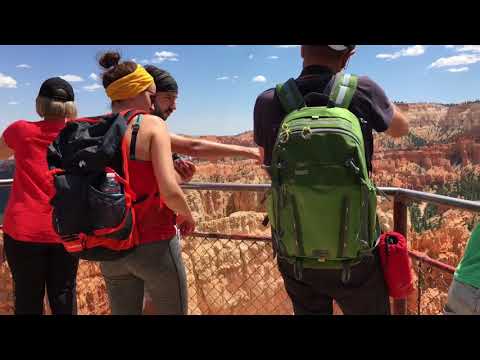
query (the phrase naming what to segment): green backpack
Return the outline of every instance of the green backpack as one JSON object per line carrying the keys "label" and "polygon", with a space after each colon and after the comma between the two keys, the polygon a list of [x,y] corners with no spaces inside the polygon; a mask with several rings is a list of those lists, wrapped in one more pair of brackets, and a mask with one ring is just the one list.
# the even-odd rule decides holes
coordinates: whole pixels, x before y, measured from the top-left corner
{"label": "green backpack", "polygon": [[338,73],[335,77],[328,97],[335,106],[307,107],[293,79],[276,86],[276,93],[287,115],[282,122],[273,151],[272,160],[269,170],[272,181],[272,187],[268,197],[268,213],[272,228],[272,237],[277,255],[293,264],[296,278],[301,280],[303,268],[326,269],[343,269],[342,278],[345,283],[350,277],[350,266],[358,263],[363,255],[371,255],[377,237],[376,220],[376,188],[368,175],[363,136],[359,119],[347,109],[357,86],[358,77],[345,73]]}

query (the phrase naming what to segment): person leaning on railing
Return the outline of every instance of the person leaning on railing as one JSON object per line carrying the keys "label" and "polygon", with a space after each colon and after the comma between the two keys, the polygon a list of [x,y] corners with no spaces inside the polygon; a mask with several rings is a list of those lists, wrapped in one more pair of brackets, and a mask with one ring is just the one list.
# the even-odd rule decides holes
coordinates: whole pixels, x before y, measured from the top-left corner
{"label": "person leaning on railing", "polygon": [[[257,148],[227,144],[223,144],[201,139],[195,139],[170,133],[170,139],[173,152],[179,153],[206,160],[214,160],[229,157],[236,157],[253,159],[259,161],[261,157]],[[176,103],[178,96],[178,85],[176,81],[170,73],[153,65],[146,65],[145,69],[154,79],[156,87],[156,93],[153,99],[154,107],[153,115],[155,115],[166,121],[169,116],[173,114],[177,107]],[[183,182],[190,181],[195,171],[195,167],[192,162],[183,160],[179,157],[175,158],[175,169],[182,177]]]}
{"label": "person leaning on railing", "polygon": [[120,55],[115,52],[107,52],[100,58],[99,63],[105,70],[102,75],[102,82],[108,96],[111,100],[113,113],[131,109],[141,110],[147,112],[131,122],[127,131],[127,146],[130,147],[131,127],[135,124],[138,128],[135,156],[129,159],[129,171],[131,186],[138,198],[158,195],[158,201],[150,202],[147,209],[142,210],[142,216],[137,216],[136,223],[140,244],[133,252],[119,260],[101,263],[101,269],[105,279],[109,296],[112,314],[142,314],[145,287],[153,299],[156,314],[187,314],[187,298],[186,275],[181,256],[180,244],[177,234],[176,224],[182,236],[194,231],[195,223],[175,173],[172,157],[170,139],[166,123],[160,118],[150,114],[154,110],[152,101],[156,91],[154,80],[143,67],[131,61],[120,62]]}
{"label": "person leaning on railing", "polygon": [[46,285],[51,310],[53,314],[76,314],[76,277],[79,261],[67,253],[53,229],[51,209],[49,202],[54,192],[53,184],[46,175],[48,168],[46,157],[47,147],[57,136],[64,127],[67,119],[76,117],[77,113],[73,89],[69,83],[60,78],[50,78],[43,83],[36,99],[36,111],[44,120],[33,122],[20,120],[13,123],[5,130],[0,140],[0,159],[6,159],[14,154],[16,166],[13,184],[4,216],[4,247],[6,259],[11,270],[14,284],[15,314],[42,314],[45,289]]}
{"label": "person leaning on railing", "polygon": [[[181,183],[190,182],[196,170],[195,165],[190,161],[183,160],[177,153],[183,154],[202,159],[209,160],[215,160],[223,158],[232,157],[247,158],[259,161],[260,157],[259,150],[253,147],[249,147],[227,144],[223,144],[201,139],[196,139],[178,135],[170,132],[170,138],[172,151],[176,152],[173,157],[175,169],[181,178]],[[165,121],[177,110],[178,84],[172,75],[168,72],[153,65],[146,65],[145,70],[153,77],[156,88],[156,92],[153,99],[154,110],[152,114],[157,116]],[[154,313],[155,309],[152,309],[150,295],[147,290],[145,293],[145,313]]]}

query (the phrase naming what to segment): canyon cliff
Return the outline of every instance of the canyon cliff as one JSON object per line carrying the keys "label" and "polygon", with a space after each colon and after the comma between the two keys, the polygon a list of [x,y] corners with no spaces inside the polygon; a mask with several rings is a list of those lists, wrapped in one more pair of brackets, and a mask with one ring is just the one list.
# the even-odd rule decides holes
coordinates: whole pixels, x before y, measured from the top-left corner
{"label": "canyon cliff", "polygon": [[[411,131],[409,136],[401,139],[392,139],[382,134],[375,135],[374,178],[377,185],[407,188],[424,191],[431,191],[455,184],[462,180],[466,170],[480,171],[480,104],[476,102],[456,105],[428,104],[398,104],[410,120]],[[291,314],[292,308],[274,261],[270,244],[266,242],[186,238],[182,240],[184,262],[186,267],[189,287],[189,314]],[[270,229],[262,225],[265,214],[264,193],[243,192],[200,191],[186,191],[188,201],[197,221],[197,231],[212,233],[241,234],[261,236],[270,236]],[[460,261],[472,227],[476,220],[475,213],[439,207],[433,220],[438,219],[438,224],[418,233],[413,229],[410,211],[408,220],[409,228],[408,239],[410,248],[423,252],[433,258],[454,266]],[[198,170],[192,182],[251,183],[268,183],[267,174],[252,160],[225,160],[215,162],[195,161]],[[79,314],[110,314],[104,282],[96,263],[81,261],[78,277]],[[440,314],[445,301],[451,276],[422,265],[423,282],[421,286],[422,298],[420,307],[422,314]],[[0,314],[13,313],[13,304],[11,278],[7,265],[0,266]],[[228,144],[254,146],[253,135],[251,131],[234,136],[203,136],[203,138]],[[379,197],[378,214],[383,230],[393,229],[392,201]],[[418,290],[417,285],[408,300],[410,313],[416,313]],[[426,204],[420,204],[420,212],[424,215]],[[417,280],[418,264],[414,261],[415,275]]]}

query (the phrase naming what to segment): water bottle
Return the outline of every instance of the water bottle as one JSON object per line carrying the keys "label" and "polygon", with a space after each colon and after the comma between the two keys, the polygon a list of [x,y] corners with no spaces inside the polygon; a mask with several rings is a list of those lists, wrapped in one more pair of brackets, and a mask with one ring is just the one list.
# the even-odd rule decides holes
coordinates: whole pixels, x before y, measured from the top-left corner
{"label": "water bottle", "polygon": [[121,189],[120,184],[116,181],[114,173],[106,173],[106,175],[105,179],[101,185],[100,187],[100,191],[105,192],[103,193],[114,194],[121,193]]}

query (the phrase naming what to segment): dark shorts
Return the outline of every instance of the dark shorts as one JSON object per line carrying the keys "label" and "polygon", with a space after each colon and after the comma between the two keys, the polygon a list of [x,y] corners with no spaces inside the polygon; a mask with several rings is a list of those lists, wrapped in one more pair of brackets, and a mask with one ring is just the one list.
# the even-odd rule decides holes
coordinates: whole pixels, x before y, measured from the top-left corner
{"label": "dark shorts", "polygon": [[345,285],[342,281],[342,270],[303,269],[301,280],[295,280],[293,266],[282,260],[278,260],[279,269],[284,280],[285,287],[292,301],[295,315],[328,315],[333,314],[333,299],[338,304],[345,315],[390,315],[390,308],[388,292],[378,256],[376,255],[371,257],[365,257],[359,265],[352,266],[350,279]]}
{"label": "dark shorts", "polygon": [[52,314],[57,315],[65,314],[72,315],[77,314],[76,284],[76,278],[79,260],[70,255],[61,244],[44,244],[21,241],[12,238],[8,234],[4,234],[4,245],[6,258],[11,271],[14,283],[15,309],[15,314],[43,315],[45,289],[47,290],[48,300]]}

